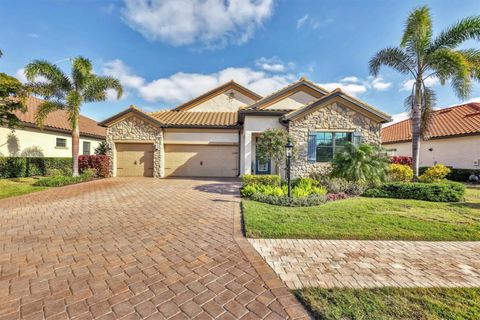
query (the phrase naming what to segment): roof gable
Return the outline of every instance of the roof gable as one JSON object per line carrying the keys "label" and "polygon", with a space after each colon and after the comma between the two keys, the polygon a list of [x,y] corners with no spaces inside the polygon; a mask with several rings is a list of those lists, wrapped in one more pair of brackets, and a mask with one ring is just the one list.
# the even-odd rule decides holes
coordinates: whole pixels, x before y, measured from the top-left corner
{"label": "roof gable", "polygon": [[[235,111],[241,106],[249,105],[250,104],[261,99],[261,96],[241,85],[232,80],[199,96],[176,107],[172,110],[179,111],[229,111],[233,111],[232,108],[238,107]],[[227,102],[233,100],[236,102],[230,107],[225,108],[229,110],[222,110],[222,101]],[[206,103],[215,99],[220,101],[214,101],[210,106],[206,107]],[[212,110],[212,106],[214,109],[216,104],[219,110]]]}
{"label": "roof gable", "polygon": [[[470,103],[443,109],[432,112],[428,129],[425,135],[425,139],[429,139],[453,136],[461,135],[480,134],[480,103]],[[411,141],[411,120],[407,119],[383,128],[382,131],[382,143],[389,143]]]}
{"label": "roof gable", "polygon": [[[310,101],[305,100],[305,98],[296,97],[294,96],[301,92],[308,96],[312,97],[312,101],[318,99],[328,94],[328,91],[303,77],[297,81],[265,97],[246,108],[252,110],[276,110],[274,105],[281,105],[280,109],[285,110],[297,108]],[[293,107],[285,108],[287,107],[279,102],[286,99],[292,99]]]}

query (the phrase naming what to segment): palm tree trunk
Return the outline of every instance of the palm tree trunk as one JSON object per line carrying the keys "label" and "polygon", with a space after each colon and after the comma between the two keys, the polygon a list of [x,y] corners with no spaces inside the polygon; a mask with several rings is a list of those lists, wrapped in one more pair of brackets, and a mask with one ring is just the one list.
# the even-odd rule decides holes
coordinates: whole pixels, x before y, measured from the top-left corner
{"label": "palm tree trunk", "polygon": [[79,176],[78,156],[79,154],[79,140],[80,136],[79,132],[78,119],[75,120],[76,123],[75,128],[72,132],[72,149],[73,169],[73,176]]}
{"label": "palm tree trunk", "polygon": [[412,133],[412,165],[414,173],[413,181],[418,181],[419,170],[420,144],[421,120],[421,108],[422,104],[421,85],[421,78],[418,78],[415,84],[415,90],[414,103],[412,109],[411,131]]}

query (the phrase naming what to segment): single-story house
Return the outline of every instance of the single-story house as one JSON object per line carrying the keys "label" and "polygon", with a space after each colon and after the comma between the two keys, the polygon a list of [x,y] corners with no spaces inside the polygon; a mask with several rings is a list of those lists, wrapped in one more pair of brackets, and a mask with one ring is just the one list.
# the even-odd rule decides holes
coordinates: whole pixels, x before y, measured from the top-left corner
{"label": "single-story house", "polygon": [[256,140],[267,129],[277,128],[288,130],[298,147],[298,157],[292,162],[292,176],[304,176],[325,166],[347,141],[363,141],[369,143],[380,144],[381,124],[390,121],[389,115],[337,89],[331,92],[303,78],[268,96],[264,97],[233,81],[228,82],[170,110],[154,112],[145,112],[133,106],[101,122],[107,129],[107,143],[109,144],[113,176],[135,176],[174,177],[191,176],[234,177],[246,174],[264,174],[273,173],[275,168],[270,161],[263,163],[256,156]]}
{"label": "single-story house", "polygon": [[[21,121],[21,127],[16,127],[14,131],[6,127],[0,127],[0,156],[52,157],[71,157],[71,138],[71,128],[68,118],[67,112],[63,110],[55,111],[49,114],[45,120],[43,130],[39,128],[35,122],[35,116],[37,108],[44,101],[35,97],[28,97],[26,103],[27,112],[14,112]],[[101,141],[105,141],[106,132],[105,128],[98,125],[96,121],[82,115],[81,114],[79,119],[80,139],[80,154],[93,154],[95,149]]]}
{"label": "single-story house", "polygon": [[[456,168],[471,169],[480,169],[480,103],[468,103],[461,105],[455,106],[439,110],[432,112],[428,129],[420,144],[420,166],[431,166],[439,163]],[[382,129],[382,145],[388,150],[390,155],[407,156],[411,156],[412,152],[411,139],[411,121],[408,119],[403,121],[387,126]]]}

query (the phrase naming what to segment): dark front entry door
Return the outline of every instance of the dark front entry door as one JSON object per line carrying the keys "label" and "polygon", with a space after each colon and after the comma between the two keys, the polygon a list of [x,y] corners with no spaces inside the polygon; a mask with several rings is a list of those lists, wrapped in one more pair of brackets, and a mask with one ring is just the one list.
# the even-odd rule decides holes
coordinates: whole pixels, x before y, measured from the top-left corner
{"label": "dark front entry door", "polygon": [[[262,161],[256,157],[255,162],[255,174],[270,174],[271,172],[271,162],[270,160]],[[258,137],[257,136],[256,141],[258,141]],[[257,153],[257,148],[256,150],[256,155]]]}

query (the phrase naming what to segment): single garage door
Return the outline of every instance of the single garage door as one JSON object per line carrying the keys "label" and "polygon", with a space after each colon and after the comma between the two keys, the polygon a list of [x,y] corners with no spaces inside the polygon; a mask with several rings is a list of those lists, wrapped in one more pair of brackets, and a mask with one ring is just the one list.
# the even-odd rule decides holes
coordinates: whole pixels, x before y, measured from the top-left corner
{"label": "single garage door", "polygon": [[208,145],[167,145],[165,147],[165,176],[205,177],[234,177],[238,175],[238,146]]}
{"label": "single garage door", "polygon": [[139,177],[143,176],[148,177],[153,177],[153,144],[149,143],[116,143],[117,165],[117,176],[124,177],[131,177],[135,176]]}

